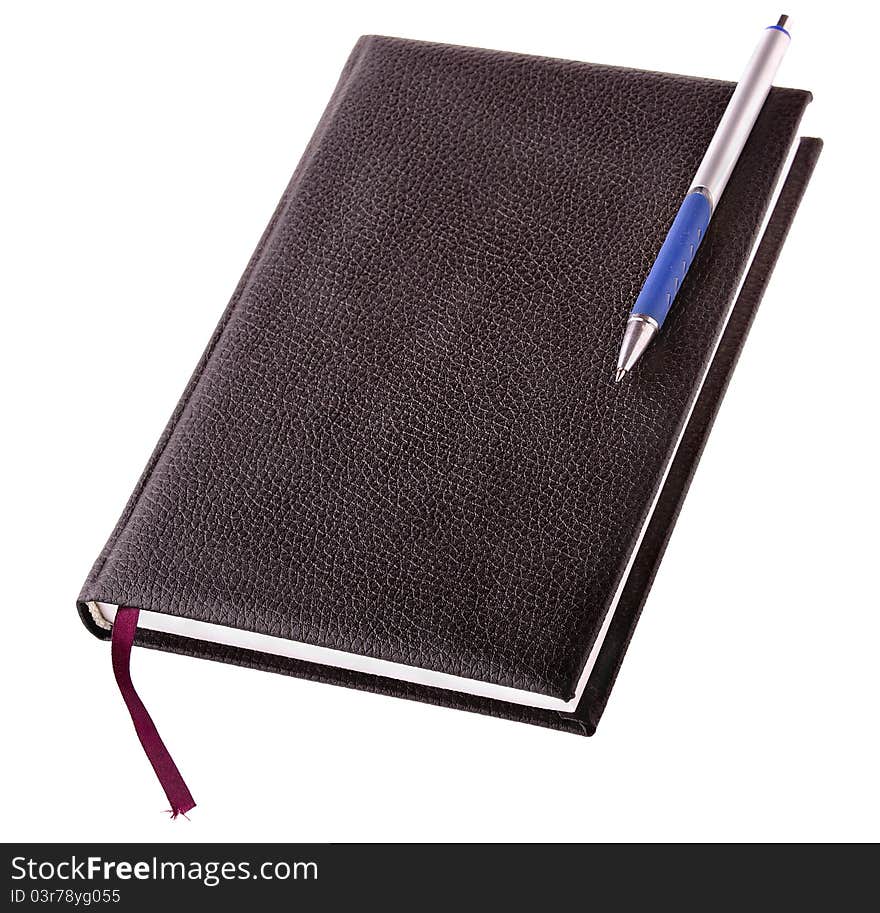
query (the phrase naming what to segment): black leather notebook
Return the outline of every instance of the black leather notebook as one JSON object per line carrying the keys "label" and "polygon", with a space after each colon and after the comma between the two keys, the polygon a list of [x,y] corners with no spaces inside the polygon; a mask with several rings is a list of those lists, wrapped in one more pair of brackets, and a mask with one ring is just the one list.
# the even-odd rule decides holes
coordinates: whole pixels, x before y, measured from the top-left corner
{"label": "black leather notebook", "polygon": [[296,171],[118,523],[78,597],[81,616],[93,634],[108,638],[118,606],[139,608],[136,644],[591,734],[598,721],[741,346],[822,144],[796,136],[809,93],[773,88],[659,339],[625,383],[614,383],[615,361],[626,318],[734,87],[731,83],[381,37],[360,39]]}

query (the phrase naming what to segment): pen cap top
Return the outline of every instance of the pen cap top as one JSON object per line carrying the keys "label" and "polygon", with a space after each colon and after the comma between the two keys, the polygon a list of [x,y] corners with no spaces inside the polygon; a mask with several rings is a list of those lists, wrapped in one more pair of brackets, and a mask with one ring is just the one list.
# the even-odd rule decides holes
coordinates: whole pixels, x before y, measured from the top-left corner
{"label": "pen cap top", "polygon": [[787,14],[783,14],[779,18],[778,22],[774,25],[768,26],[767,29],[782,32],[789,40],[791,37],[788,24],[790,18]]}

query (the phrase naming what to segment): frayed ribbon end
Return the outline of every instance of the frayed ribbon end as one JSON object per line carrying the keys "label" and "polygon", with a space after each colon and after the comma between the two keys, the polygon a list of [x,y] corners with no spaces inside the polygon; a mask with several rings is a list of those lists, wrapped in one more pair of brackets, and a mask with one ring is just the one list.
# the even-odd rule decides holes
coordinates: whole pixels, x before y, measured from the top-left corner
{"label": "frayed ribbon end", "polygon": [[188,821],[190,820],[187,813],[196,807],[194,802],[193,804],[182,807],[173,807],[165,810],[165,813],[170,814],[170,820],[176,820],[180,815]]}

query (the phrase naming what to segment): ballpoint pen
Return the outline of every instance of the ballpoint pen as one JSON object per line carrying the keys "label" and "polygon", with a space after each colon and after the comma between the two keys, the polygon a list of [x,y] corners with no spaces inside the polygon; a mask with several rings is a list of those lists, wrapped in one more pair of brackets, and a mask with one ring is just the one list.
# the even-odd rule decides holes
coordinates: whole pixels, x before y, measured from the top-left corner
{"label": "ballpoint pen", "polygon": [[786,26],[789,17],[782,15],[776,25],[767,27],[730,100],[693,180],[629,316],[618,359],[616,377],[618,383],[633,368],[661,328],[708,227],[709,222],[769,92],[777,70],[790,42],[790,36]]}

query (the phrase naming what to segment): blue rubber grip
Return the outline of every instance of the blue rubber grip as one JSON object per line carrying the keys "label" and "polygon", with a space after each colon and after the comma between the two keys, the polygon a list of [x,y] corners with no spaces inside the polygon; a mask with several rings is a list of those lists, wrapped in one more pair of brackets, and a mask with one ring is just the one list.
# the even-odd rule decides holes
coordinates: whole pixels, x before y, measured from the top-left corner
{"label": "blue rubber grip", "polygon": [[704,237],[711,217],[711,206],[706,196],[696,191],[686,196],[673,222],[632,310],[631,314],[642,314],[653,318],[658,325],[662,325],[680,288],[685,276]]}

